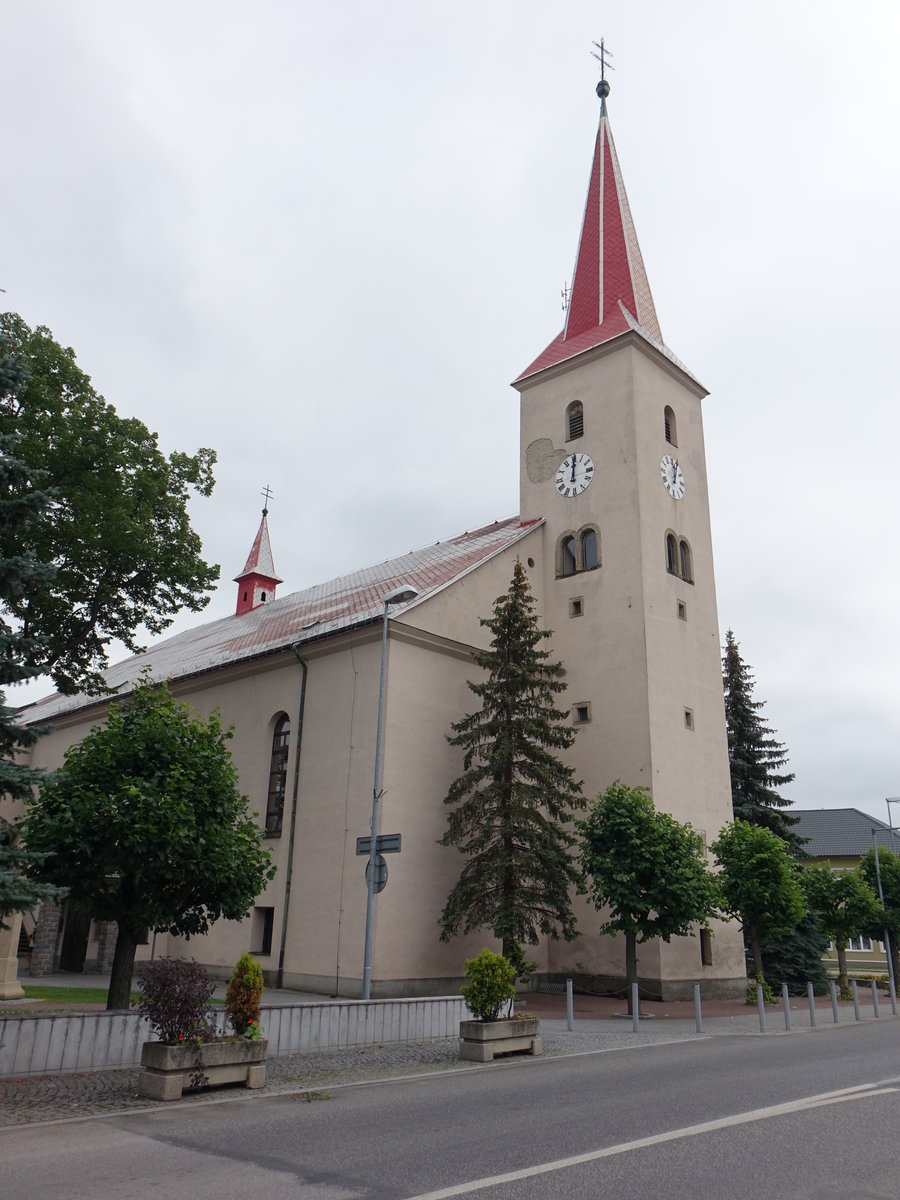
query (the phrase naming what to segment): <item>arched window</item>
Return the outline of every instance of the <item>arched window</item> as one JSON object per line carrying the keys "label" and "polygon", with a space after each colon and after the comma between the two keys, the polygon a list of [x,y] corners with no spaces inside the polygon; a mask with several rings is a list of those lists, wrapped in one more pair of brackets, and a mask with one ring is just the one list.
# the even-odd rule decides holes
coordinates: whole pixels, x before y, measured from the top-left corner
{"label": "arched window", "polygon": [[667,532],[666,539],[666,568],[669,573],[677,575],[679,566],[677,542],[674,534]]}
{"label": "arched window", "polygon": [[666,441],[674,446],[677,446],[677,433],[676,420],[674,411],[670,406],[666,406],[664,410],[664,429]]}
{"label": "arched window", "polygon": [[572,575],[577,572],[576,543],[575,538],[570,536],[564,539],[561,546],[561,551],[560,574],[564,576]]}
{"label": "arched window", "polygon": [[567,440],[573,440],[582,437],[584,432],[584,417],[582,402],[576,401],[569,405],[566,411],[566,436]]}
{"label": "arched window", "polygon": [[599,566],[599,550],[597,532],[592,529],[585,529],[581,535],[581,546],[582,570],[589,570]]}
{"label": "arched window", "polygon": [[287,770],[290,742],[290,718],[285,714],[281,714],[275,724],[273,735],[266,812],[266,836],[277,837],[281,835],[287,778]]}
{"label": "arched window", "polygon": [[693,583],[692,558],[691,551],[688,542],[682,538],[679,545],[680,571],[681,578],[688,582]]}

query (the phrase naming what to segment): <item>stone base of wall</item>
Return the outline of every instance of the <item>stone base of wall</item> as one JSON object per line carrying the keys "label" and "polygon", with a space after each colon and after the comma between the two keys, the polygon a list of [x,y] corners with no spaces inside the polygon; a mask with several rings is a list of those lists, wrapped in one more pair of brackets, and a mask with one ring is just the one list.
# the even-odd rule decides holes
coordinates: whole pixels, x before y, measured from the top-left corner
{"label": "stone base of wall", "polygon": [[[698,981],[701,985],[701,997],[708,999],[729,999],[742,998],[746,995],[747,981],[746,977],[704,980],[701,974],[689,980],[666,980],[638,978],[641,998],[659,1001],[692,1001],[694,997],[694,984]],[[603,995],[626,995],[627,984],[621,976],[603,975],[572,975],[573,983],[576,990]],[[564,991],[567,976],[553,973],[538,978],[557,985]]]}

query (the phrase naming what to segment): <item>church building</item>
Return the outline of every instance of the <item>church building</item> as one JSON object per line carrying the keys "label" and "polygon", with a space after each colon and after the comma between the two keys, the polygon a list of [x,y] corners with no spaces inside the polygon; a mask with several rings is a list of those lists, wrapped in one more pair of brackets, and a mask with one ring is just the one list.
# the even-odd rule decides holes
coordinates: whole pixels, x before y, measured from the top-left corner
{"label": "church building", "polygon": [[[123,695],[147,667],[199,713],[219,709],[225,725],[235,725],[232,754],[278,872],[244,922],[218,922],[207,936],[188,941],[152,933],[138,956],[189,955],[223,976],[245,949],[259,958],[269,984],[349,997],[362,994],[367,885],[358,841],[370,833],[383,632],[386,627],[380,835],[396,835],[384,860],[388,877],[374,904],[372,996],[446,994],[458,990],[465,960],[493,941],[488,931],[440,943],[438,917],[465,861],[456,850],[438,845],[446,826],[445,795],[462,768],[460,751],[446,742],[452,724],[472,709],[473,649],[486,648],[489,635],[480,623],[507,588],[517,559],[525,566],[552,657],[563,662],[575,742],[566,755],[590,800],[615,780],[650,789],[656,807],[693,826],[710,844],[732,816],[701,405],[707,391],[664,342],[635,232],[607,114],[608,85],[601,80],[599,123],[564,328],[512,383],[520,396],[520,514],[296,593],[280,594],[265,511],[246,563],[237,580],[236,613],[168,638],[107,671],[108,684]],[[698,979],[707,994],[738,994],[746,988],[742,935],[736,923],[722,922],[692,936],[638,946],[641,985],[664,998],[687,997]],[[573,978],[599,991],[623,986],[625,939],[597,935],[601,916],[577,899],[579,938],[526,948],[541,978]],[[77,914],[46,904],[35,932],[33,970],[100,968],[112,953],[108,929],[78,924]],[[56,768],[66,749],[104,719],[106,699],[53,695],[23,711],[26,721],[54,727],[33,749],[34,765]]]}

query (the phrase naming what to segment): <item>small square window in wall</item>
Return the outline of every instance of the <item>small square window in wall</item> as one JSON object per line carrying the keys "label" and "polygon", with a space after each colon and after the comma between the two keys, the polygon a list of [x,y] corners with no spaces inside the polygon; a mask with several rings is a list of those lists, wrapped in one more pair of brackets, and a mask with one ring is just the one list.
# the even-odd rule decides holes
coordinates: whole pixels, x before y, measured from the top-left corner
{"label": "small square window in wall", "polygon": [[701,964],[705,966],[713,964],[712,934],[709,929],[700,929],[700,938]]}
{"label": "small square window in wall", "polygon": [[685,728],[692,730],[695,728],[694,721],[694,715],[692,709],[684,708],[684,722]]}
{"label": "small square window in wall", "polygon": [[583,598],[580,597],[576,598],[571,598],[569,601],[569,617],[579,617],[583,615],[584,609],[584,605]]}
{"label": "small square window in wall", "polygon": [[685,621],[687,620],[687,612],[686,603],[678,599],[677,604],[677,615],[680,620]]}
{"label": "small square window in wall", "polygon": [[270,955],[272,951],[272,943],[274,920],[274,907],[254,907],[251,919],[251,953],[263,956]]}
{"label": "small square window in wall", "polygon": [[575,725],[585,724],[591,722],[591,707],[589,703],[582,703],[573,706],[573,720]]}

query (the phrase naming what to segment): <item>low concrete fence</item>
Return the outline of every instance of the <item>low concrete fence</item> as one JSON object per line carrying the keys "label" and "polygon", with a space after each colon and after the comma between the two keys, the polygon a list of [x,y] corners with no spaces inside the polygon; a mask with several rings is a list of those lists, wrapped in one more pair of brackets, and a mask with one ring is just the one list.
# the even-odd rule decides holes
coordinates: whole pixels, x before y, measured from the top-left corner
{"label": "low concrete fence", "polygon": [[[461,996],[375,1001],[326,1001],[260,1008],[271,1056],[347,1047],[443,1039],[459,1036],[459,1022],[468,1015]],[[75,1014],[42,1014],[0,1017],[0,1076],[123,1068],[139,1065],[142,1043],[152,1037],[149,1025],[137,1013],[98,1012]]]}

